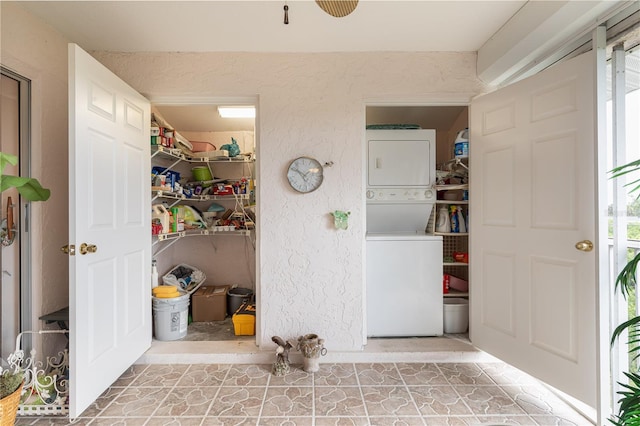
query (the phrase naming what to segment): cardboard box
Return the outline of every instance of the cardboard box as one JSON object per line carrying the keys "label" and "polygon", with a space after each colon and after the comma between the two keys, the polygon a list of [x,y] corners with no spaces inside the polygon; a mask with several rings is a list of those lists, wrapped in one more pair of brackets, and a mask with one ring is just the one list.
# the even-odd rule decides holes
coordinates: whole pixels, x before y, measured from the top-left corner
{"label": "cardboard box", "polygon": [[246,304],[246,303],[242,305],[232,317],[232,321],[234,325],[234,334],[238,336],[241,335],[255,335],[255,304]]}
{"label": "cardboard box", "polygon": [[193,322],[200,322],[221,321],[225,319],[226,315],[227,307],[226,303],[229,286],[203,286],[196,291],[191,297]]}

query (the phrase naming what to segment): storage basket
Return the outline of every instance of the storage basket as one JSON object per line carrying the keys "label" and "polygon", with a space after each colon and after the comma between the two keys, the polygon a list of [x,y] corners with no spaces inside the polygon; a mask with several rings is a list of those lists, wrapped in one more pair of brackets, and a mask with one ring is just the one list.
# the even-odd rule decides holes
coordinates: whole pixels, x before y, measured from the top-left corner
{"label": "storage basket", "polygon": [[[190,295],[196,291],[206,280],[206,276],[204,272],[193,266],[182,263],[173,267],[167,274],[163,275],[162,280],[164,285],[176,285],[179,289],[184,291]],[[179,281],[183,278],[176,276],[177,271],[183,272],[186,270],[191,270],[191,276],[195,276],[196,279],[192,279],[188,282],[184,281]]]}
{"label": "storage basket", "polygon": [[8,396],[0,400],[0,426],[12,426],[14,425],[20,401],[20,398],[24,382],[20,384],[17,390]]}

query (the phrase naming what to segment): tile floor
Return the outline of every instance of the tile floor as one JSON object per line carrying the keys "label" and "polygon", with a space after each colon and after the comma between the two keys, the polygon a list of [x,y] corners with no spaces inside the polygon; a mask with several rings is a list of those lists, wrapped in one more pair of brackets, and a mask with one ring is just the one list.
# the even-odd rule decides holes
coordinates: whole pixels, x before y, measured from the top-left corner
{"label": "tile floor", "polygon": [[[284,378],[271,375],[271,364],[162,364],[134,365],[75,421],[77,425],[323,425],[586,425],[590,423],[527,375],[502,363],[387,362],[383,363],[346,363],[322,364],[319,372],[311,374],[305,372],[296,364]],[[32,418],[20,417],[16,425],[54,425],[69,424],[68,419],[49,417]]]}

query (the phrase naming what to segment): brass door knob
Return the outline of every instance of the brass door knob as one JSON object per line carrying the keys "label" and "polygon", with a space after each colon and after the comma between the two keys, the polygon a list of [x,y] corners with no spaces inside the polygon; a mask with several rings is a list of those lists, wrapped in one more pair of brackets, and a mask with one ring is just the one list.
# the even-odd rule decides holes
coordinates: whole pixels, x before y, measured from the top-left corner
{"label": "brass door knob", "polygon": [[81,255],[84,255],[88,253],[95,253],[97,250],[97,246],[90,244],[82,243],[80,247],[80,251]]}
{"label": "brass door knob", "polygon": [[70,245],[68,244],[63,246],[62,245],[61,250],[62,252],[68,255],[74,256],[75,254],[75,245]]}
{"label": "brass door knob", "polygon": [[576,249],[581,250],[579,251],[589,252],[593,250],[593,244],[591,241],[587,240],[582,240],[584,241],[580,241],[575,244]]}

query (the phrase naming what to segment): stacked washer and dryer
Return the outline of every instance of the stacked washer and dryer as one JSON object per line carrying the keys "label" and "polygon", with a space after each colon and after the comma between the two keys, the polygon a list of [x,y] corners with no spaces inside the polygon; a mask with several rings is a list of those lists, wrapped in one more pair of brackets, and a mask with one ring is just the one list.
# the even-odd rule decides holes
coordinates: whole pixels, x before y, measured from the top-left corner
{"label": "stacked washer and dryer", "polygon": [[435,152],[436,148],[436,131],[431,129],[387,129],[366,131],[367,166],[366,186],[366,269],[367,335],[371,337],[430,336],[443,335],[442,256],[442,237],[426,233],[427,226],[436,198],[435,184],[436,180]]}

